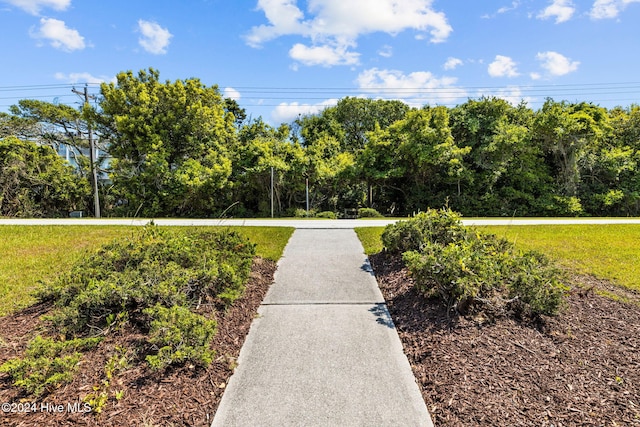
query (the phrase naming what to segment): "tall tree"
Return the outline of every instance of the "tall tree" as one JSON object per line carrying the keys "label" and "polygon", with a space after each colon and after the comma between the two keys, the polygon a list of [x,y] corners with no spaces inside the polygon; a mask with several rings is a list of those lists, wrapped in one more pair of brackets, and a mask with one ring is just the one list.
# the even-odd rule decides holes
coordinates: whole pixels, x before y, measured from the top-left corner
{"label": "tall tree", "polygon": [[592,150],[597,147],[610,129],[606,109],[587,103],[571,104],[565,101],[558,102],[548,99],[536,114],[533,126],[534,137],[541,141],[542,145],[553,157],[558,173],[559,193],[567,197],[576,197],[580,180],[580,170],[579,165],[587,150]]}
{"label": "tall tree", "polygon": [[102,133],[109,139],[109,152],[113,157],[111,173],[114,201],[120,213],[128,215],[163,216],[210,216],[221,210],[219,195],[232,171],[227,148],[233,146],[235,137],[234,114],[225,111],[226,104],[217,87],[207,87],[197,79],[160,82],[158,70],[150,69],[134,74],[130,71],[117,74],[117,83],[104,83],[101,87],[102,94],[100,123]]}
{"label": "tall tree", "polygon": [[292,143],[288,140],[289,128],[286,124],[276,129],[259,119],[244,125],[240,130],[237,149],[233,153],[233,171],[230,179],[233,190],[232,202],[239,202],[240,206],[236,211],[244,215],[259,214],[265,216],[270,215],[271,205],[271,173],[273,169],[274,214],[280,216],[293,206],[296,195],[301,193],[304,189],[304,172],[305,168],[304,149],[296,142]]}
{"label": "tall tree", "polygon": [[384,192],[395,194],[395,199],[390,205],[388,200],[383,210],[391,210],[393,205],[401,212],[423,209],[434,204],[445,204],[448,196],[459,194],[461,181],[466,173],[463,157],[471,149],[458,147],[451,134],[448,112],[446,107],[427,108],[409,111],[404,119],[397,121],[385,130],[379,129],[368,134],[369,142],[358,157],[358,169],[363,179],[379,187]]}

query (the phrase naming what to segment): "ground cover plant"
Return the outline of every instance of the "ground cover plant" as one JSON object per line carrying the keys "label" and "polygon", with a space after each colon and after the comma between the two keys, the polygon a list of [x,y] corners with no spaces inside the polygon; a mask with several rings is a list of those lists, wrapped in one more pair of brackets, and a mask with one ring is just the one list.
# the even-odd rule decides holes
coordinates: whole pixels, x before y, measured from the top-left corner
{"label": "ground cover plant", "polygon": [[[48,281],[37,293],[39,304],[0,319],[3,353],[0,359],[0,395],[5,402],[66,402],[89,410],[60,414],[58,421],[49,414],[9,414],[13,421],[30,423],[81,422],[96,425],[148,424],[165,425],[167,421],[179,424],[206,425],[214,412],[257,307],[272,280],[276,262],[255,256],[257,246],[237,231],[226,228],[164,228],[146,226],[89,252],[77,260],[66,274]],[[250,232],[277,240],[267,252],[279,256],[292,230],[263,230]],[[182,394],[200,399],[185,405]],[[144,413],[140,413],[141,401],[147,401]],[[196,396],[206,392],[205,401]]]}
{"label": "ground cover plant", "polygon": [[[640,362],[636,356],[640,345],[640,295],[611,282],[594,276],[588,266],[590,258],[608,257],[608,264],[615,265],[626,258],[617,258],[611,248],[618,244],[603,241],[600,226],[563,227],[556,244],[548,240],[549,247],[561,247],[554,253],[567,273],[570,288],[563,309],[553,316],[541,314],[528,319],[506,316],[489,318],[474,314],[456,317],[440,298],[426,298],[416,277],[399,254],[382,251],[381,228],[356,229],[367,252],[413,371],[435,424],[441,426],[470,426],[503,425],[507,419],[509,425],[569,426],[616,425],[637,425],[640,421]],[[548,250],[525,231],[536,227],[491,227],[490,231],[502,236],[517,236],[516,249]],[[617,236],[634,232],[624,227],[606,227],[608,239],[624,241],[629,236]],[[580,251],[578,242],[583,242],[584,251],[577,257],[584,269],[571,262],[572,251]],[[599,295],[601,291],[623,293],[625,302]],[[543,243],[549,235],[542,232]],[[574,247],[566,248],[568,240]]]}

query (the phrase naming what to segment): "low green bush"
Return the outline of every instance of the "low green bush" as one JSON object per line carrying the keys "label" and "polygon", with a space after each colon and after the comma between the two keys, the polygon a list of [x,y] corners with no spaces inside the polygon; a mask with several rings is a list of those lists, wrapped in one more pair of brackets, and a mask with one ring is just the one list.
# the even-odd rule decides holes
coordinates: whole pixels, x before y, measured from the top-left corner
{"label": "low green bush", "polygon": [[216,331],[216,320],[210,320],[181,306],[175,306],[168,308],[161,305],[143,310],[151,319],[150,342],[158,348],[156,355],[147,355],[146,359],[153,369],[162,369],[172,364],[184,362],[188,360],[206,366],[210,364],[213,359],[215,352],[209,347]]}
{"label": "low green bush", "polygon": [[316,215],[316,211],[314,209],[310,209],[308,212],[304,209],[299,208],[294,210],[294,217],[299,218],[313,217]]}
{"label": "low green bush", "polygon": [[[216,322],[193,311],[204,302],[219,307],[225,307],[243,294],[255,253],[255,245],[235,231],[211,231],[207,229],[169,230],[149,225],[126,239],[120,239],[108,244],[77,262],[68,273],[45,285],[36,294],[41,301],[52,301],[54,309],[45,318],[51,335],[62,337],[62,341],[38,337],[31,341],[24,357],[6,362],[0,369],[10,374],[16,385],[37,396],[72,378],[84,351],[97,344],[101,336],[117,332],[125,324],[137,329],[141,334],[148,334],[148,343],[140,347],[147,353],[146,359],[152,368],[159,369],[189,361],[203,365],[211,364],[214,354],[210,344],[216,332]],[[111,368],[106,367],[107,379],[88,399],[96,412],[107,402]]]}
{"label": "low green bush", "polygon": [[357,214],[358,218],[371,218],[382,217],[384,216],[375,209],[371,208],[359,208]]}
{"label": "low green bush", "polygon": [[394,253],[402,253],[408,251],[413,251],[420,250],[424,244],[430,242],[445,245],[452,242],[465,235],[466,231],[461,222],[461,215],[448,209],[438,210],[430,209],[416,215],[409,220],[399,221],[386,227],[381,237],[384,246],[387,251]]}
{"label": "low green bush", "polygon": [[120,239],[106,245],[94,254],[80,261],[69,272],[39,291],[38,296],[40,300],[52,300],[56,309],[46,317],[59,332],[68,335],[87,333],[87,329],[98,331],[103,331],[110,326],[108,321],[116,314],[136,324],[145,325],[146,317],[141,315],[145,309],[160,304],[168,307],[176,305],[192,307],[204,299],[216,299],[227,305],[240,296],[250,272],[255,246],[236,232],[201,231],[173,232],[155,227],[146,228],[129,239]]}
{"label": "low green bush", "polygon": [[383,235],[384,245],[393,252],[403,252],[403,259],[415,280],[415,287],[425,294],[438,297],[462,314],[478,310],[493,315],[511,312],[551,315],[557,314],[563,303],[567,288],[562,282],[562,274],[543,254],[532,252],[520,253],[505,239],[463,227],[458,215],[448,210],[436,211],[432,210],[418,215],[410,220],[388,226]]}
{"label": "low green bush", "polygon": [[0,372],[8,373],[12,377],[14,384],[28,393],[39,396],[62,384],[71,380],[77,370],[82,356],[81,352],[94,347],[100,342],[101,338],[91,338],[56,341],[50,338],[44,338],[38,336],[29,343],[24,357],[12,359],[0,366]]}
{"label": "low green bush", "polygon": [[317,218],[336,219],[337,219],[337,216],[335,212],[331,211],[323,211],[318,213],[314,216]]}

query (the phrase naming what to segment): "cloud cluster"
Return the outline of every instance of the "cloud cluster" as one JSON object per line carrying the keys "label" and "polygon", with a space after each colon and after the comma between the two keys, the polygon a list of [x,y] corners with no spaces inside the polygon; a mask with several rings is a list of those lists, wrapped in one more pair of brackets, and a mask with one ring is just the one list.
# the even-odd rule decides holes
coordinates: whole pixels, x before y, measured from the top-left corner
{"label": "cloud cluster", "polygon": [[501,55],[497,55],[492,63],[489,64],[488,68],[488,72],[491,77],[516,77],[519,75],[516,64],[512,58],[505,56]]}
{"label": "cloud cluster", "polygon": [[541,67],[551,76],[562,76],[568,74],[577,70],[580,63],[577,61],[573,61],[561,54],[553,51],[549,51],[545,52],[537,53],[536,59],[541,62]]}
{"label": "cloud cluster", "polygon": [[[536,55],[536,60],[540,63],[540,67],[545,71],[545,77],[559,77],[578,70],[580,63],[579,61],[574,61],[557,52],[550,51],[540,52]],[[497,55],[492,63],[489,64],[487,71],[491,77],[516,77],[520,75],[518,71],[516,62],[510,57],[501,55]],[[534,80],[539,80],[544,76],[537,72],[531,72],[530,77]]]}
{"label": "cloud cluster", "polygon": [[140,19],[138,22],[138,31],[142,34],[139,39],[139,43],[147,52],[158,55],[167,53],[167,48],[171,38],[173,36],[168,29],[162,27],[157,23]]}
{"label": "cloud cluster", "polygon": [[[68,27],[64,20],[45,17],[41,17],[38,28],[31,28],[30,33],[31,37],[47,42],[54,48],[68,52],[85,49],[88,45],[78,30]],[[141,35],[138,41],[140,46],[146,51],[153,54],[165,54],[171,39],[173,36],[167,28],[163,28],[157,23],[139,19],[137,30]],[[58,11],[64,11],[71,6],[71,0],[0,0],[0,1],[19,8],[28,13],[37,16],[43,9],[52,9]]]}
{"label": "cloud cluster", "polygon": [[338,103],[338,99],[329,99],[319,103],[311,104],[295,102],[287,103],[280,103],[273,111],[271,116],[275,123],[286,123],[291,122],[300,116],[317,114],[329,107],[334,106]]}
{"label": "cloud cluster", "polygon": [[33,38],[46,40],[55,48],[68,52],[85,49],[86,45],[84,39],[77,30],[73,29],[67,27],[64,21],[51,18],[40,18],[40,28],[36,31],[32,29],[30,34]]}
{"label": "cloud cluster", "polygon": [[248,45],[256,48],[271,40],[288,35],[297,35],[311,40],[309,45],[298,43],[293,46],[289,52],[290,57],[305,65],[320,65],[324,66],[345,65],[353,65],[358,63],[360,54],[354,50],[357,45],[357,39],[362,35],[379,32],[395,35],[406,30],[415,30],[419,38],[429,34],[431,42],[436,43],[445,41],[452,31],[444,13],[435,11],[432,7],[433,0],[308,0],[306,14],[298,7],[297,0],[258,0],[257,9],[263,11],[269,23],[252,28],[245,38]]}
{"label": "cloud cluster", "polygon": [[607,19],[616,18],[629,4],[634,3],[640,3],[640,0],[596,0],[590,12],[590,16],[594,19]]}
{"label": "cloud cluster", "polygon": [[427,104],[449,104],[466,97],[468,93],[463,89],[456,86],[457,78],[446,76],[438,77],[428,71],[419,71],[405,74],[397,70],[387,70],[375,68],[371,68],[360,73],[356,80],[358,87],[367,95],[374,94],[382,98],[399,99],[412,106],[421,106]]}
{"label": "cloud cluster", "polygon": [[79,83],[100,84],[106,82],[116,82],[116,77],[107,77],[105,76],[97,77],[85,72],[81,73],[74,73],[66,74],[59,72],[53,76],[58,80],[64,81],[68,83],[74,84]]}
{"label": "cloud cluster", "polygon": [[[588,14],[591,18],[596,20],[617,18],[628,5],[632,3],[640,3],[640,0],[594,0]],[[555,18],[555,23],[560,23],[568,21],[575,15],[577,8],[572,0],[551,0],[551,4],[539,13],[536,18],[543,19]]]}
{"label": "cloud cluster", "polygon": [[553,0],[551,4],[541,12],[538,14],[538,18],[541,19],[555,18],[555,23],[560,23],[565,22],[571,19],[574,14],[576,10],[575,6],[571,0]]}

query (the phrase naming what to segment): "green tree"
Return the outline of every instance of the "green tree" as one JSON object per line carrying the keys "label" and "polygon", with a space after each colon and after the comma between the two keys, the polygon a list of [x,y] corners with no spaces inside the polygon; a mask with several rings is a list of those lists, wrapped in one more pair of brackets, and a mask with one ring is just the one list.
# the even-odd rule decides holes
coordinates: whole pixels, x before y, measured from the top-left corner
{"label": "green tree", "polygon": [[444,205],[448,197],[461,193],[461,183],[467,172],[462,157],[470,151],[470,147],[462,148],[457,146],[451,134],[448,111],[445,107],[426,108],[410,111],[403,120],[397,121],[385,130],[379,129],[368,134],[369,141],[358,158],[358,168],[361,177],[369,183],[380,186],[383,194],[393,195],[391,200],[386,200],[386,211],[395,210],[391,205],[395,204],[395,208],[402,212],[421,209],[438,204]]}
{"label": "green tree", "polygon": [[469,171],[462,196],[455,198],[458,209],[467,215],[485,215],[502,216],[538,214],[541,210],[539,199],[550,191],[551,177],[547,169],[542,148],[532,141],[531,128],[534,113],[524,104],[513,106],[505,100],[497,98],[482,98],[478,100],[471,100],[451,110],[451,126],[453,135],[457,145],[472,148],[463,159]]}
{"label": "green tree", "polygon": [[231,161],[227,150],[235,144],[236,133],[234,122],[236,118],[233,113],[224,110],[227,106],[216,85],[208,88],[197,79],[160,82],[158,70],[141,70],[136,77],[131,71],[117,74],[117,83],[104,83],[101,87],[102,96],[100,121],[102,134],[109,140],[109,151],[113,158],[111,172],[113,183],[112,195],[117,213],[128,215],[161,216],[209,216],[225,208],[219,204],[221,192],[231,173]]}
{"label": "green tree", "polygon": [[557,170],[558,190],[562,196],[571,197],[576,197],[581,178],[579,165],[586,153],[599,145],[605,135],[610,129],[606,109],[587,103],[571,104],[565,101],[558,102],[548,99],[535,117],[533,125],[534,138],[538,139],[546,150],[552,155],[554,164]]}
{"label": "green tree", "polygon": [[26,99],[11,107],[10,110],[14,116],[11,122],[20,131],[16,135],[22,138],[36,141],[40,144],[49,146],[61,153],[63,146],[67,153],[67,158],[76,165],[80,174],[88,177],[92,185],[92,192],[94,196],[94,212],[99,217],[99,183],[97,178],[100,165],[104,159],[94,158],[97,153],[94,144],[94,153],[89,152],[90,146],[96,142],[92,130],[96,115],[94,108],[85,102],[80,110],[64,104],[57,104],[36,100]]}
{"label": "green tree", "polygon": [[31,141],[25,141],[12,136],[0,140],[0,216],[17,217],[53,217],[68,216],[69,211],[85,209],[84,203],[89,192],[88,182],[74,173],[73,168],[67,164],[51,147],[39,145]]}
{"label": "green tree", "polygon": [[640,107],[632,105],[629,109],[615,108],[609,111],[609,117],[612,129],[610,134],[595,148],[587,151],[580,164],[582,178],[579,192],[585,208],[590,214],[599,215],[635,216],[640,214],[640,171],[638,167],[640,163]]}
{"label": "green tree", "polygon": [[259,119],[245,125],[240,129],[237,148],[233,152],[233,170],[231,178],[233,190],[233,200],[241,204],[239,212],[245,215],[258,214],[266,216],[270,215],[271,169],[274,174],[274,214],[281,215],[295,204],[296,195],[300,194],[304,189],[304,149],[296,142],[290,142],[288,138],[290,131],[288,125],[283,125],[276,129]]}

